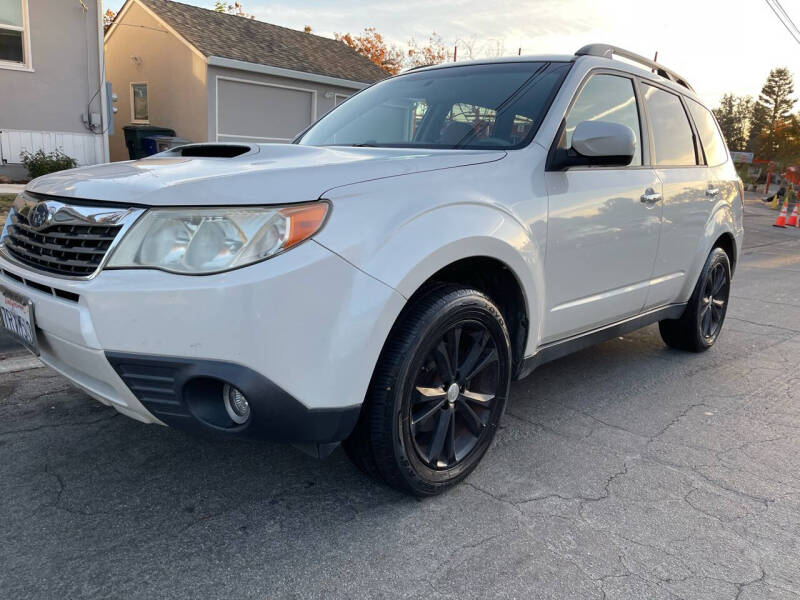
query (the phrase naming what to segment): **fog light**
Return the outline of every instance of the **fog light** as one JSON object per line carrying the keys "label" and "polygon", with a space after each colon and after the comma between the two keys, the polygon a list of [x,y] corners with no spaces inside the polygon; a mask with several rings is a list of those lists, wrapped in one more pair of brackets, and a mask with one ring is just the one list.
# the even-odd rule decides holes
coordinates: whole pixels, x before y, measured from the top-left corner
{"label": "fog light", "polygon": [[235,424],[243,424],[247,422],[250,416],[251,411],[249,403],[243,393],[235,387],[225,384],[223,391],[223,395],[224,405],[228,415]]}

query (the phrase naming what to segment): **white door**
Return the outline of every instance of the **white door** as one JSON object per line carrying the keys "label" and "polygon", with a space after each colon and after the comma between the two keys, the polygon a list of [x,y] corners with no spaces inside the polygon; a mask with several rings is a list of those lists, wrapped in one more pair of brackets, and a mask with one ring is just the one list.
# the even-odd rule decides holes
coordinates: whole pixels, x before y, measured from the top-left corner
{"label": "white door", "polygon": [[546,262],[546,318],[543,328],[543,343],[557,340],[638,314],[643,309],[657,251],[662,208],[659,202],[643,202],[642,197],[658,198],[662,186],[653,169],[642,167],[641,124],[633,81],[626,76],[597,72],[583,85],[567,116],[563,135],[559,142],[560,147],[569,148],[575,125],[586,120],[602,120],[624,124],[636,132],[637,150],[630,166],[576,168],[546,173],[549,207]]}
{"label": "white door", "polygon": [[683,104],[679,96],[667,90],[645,83],[643,87],[644,102],[649,119],[653,151],[653,162],[656,172],[663,183],[663,221],[660,246],[654,272],[654,280],[647,299],[647,307],[655,307],[680,300],[678,296],[685,283],[687,273],[697,253],[697,249],[714,203],[712,183],[709,179],[709,169],[703,166],[702,152],[695,143],[693,131]]}

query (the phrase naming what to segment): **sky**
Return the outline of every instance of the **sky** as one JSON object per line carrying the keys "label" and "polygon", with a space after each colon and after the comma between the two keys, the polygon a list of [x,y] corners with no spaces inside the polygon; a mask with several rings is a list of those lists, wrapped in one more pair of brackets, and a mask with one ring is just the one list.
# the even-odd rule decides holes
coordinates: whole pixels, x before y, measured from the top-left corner
{"label": "sky", "polygon": [[[782,66],[790,68],[796,79],[796,95],[800,97],[800,45],[783,26],[764,0],[383,0],[239,0],[245,10],[260,20],[295,29],[310,25],[315,34],[332,37],[334,32],[359,33],[366,27],[374,27],[392,43],[405,47],[411,37],[423,42],[435,30],[449,46],[459,44],[458,59],[466,58],[469,43],[480,53],[487,48],[500,49],[507,55],[517,54],[518,48],[525,54],[571,54],[589,42],[611,43],[651,58],[658,51],[658,61],[683,76],[712,108],[726,92],[757,96],[771,68]],[[800,0],[779,0],[796,25],[800,28]],[[214,0],[182,0],[186,3],[211,8]],[[104,0],[105,7],[117,11],[124,0]]]}

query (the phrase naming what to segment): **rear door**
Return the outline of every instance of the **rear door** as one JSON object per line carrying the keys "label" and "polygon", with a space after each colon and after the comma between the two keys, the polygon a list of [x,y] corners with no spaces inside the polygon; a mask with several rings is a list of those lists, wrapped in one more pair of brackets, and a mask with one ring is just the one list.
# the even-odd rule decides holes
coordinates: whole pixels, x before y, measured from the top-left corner
{"label": "rear door", "polygon": [[637,151],[631,164],[625,167],[577,167],[545,173],[549,200],[546,266],[547,316],[543,325],[543,343],[554,341],[638,314],[643,307],[656,255],[661,218],[661,205],[657,202],[644,202],[642,197],[657,198],[661,191],[660,181],[647,163],[648,148],[642,149],[642,125],[634,80],[623,73],[602,71],[590,73],[569,109],[557,143],[562,149],[571,147],[571,135],[578,123],[588,120],[610,121],[628,126],[635,132]]}
{"label": "rear door", "polygon": [[683,300],[678,297],[685,283],[688,271],[692,263],[709,216],[711,205],[708,194],[714,191],[708,171],[682,96],[649,82],[643,82],[641,88],[650,128],[652,162],[663,185],[663,219],[659,247],[645,308],[652,308]]}
{"label": "rear door", "polygon": [[725,201],[738,196],[738,178],[735,172],[728,163],[728,154],[726,145],[714,116],[707,108],[690,98],[685,98],[685,102],[689,109],[701,146],[707,167],[709,187],[706,191],[706,196],[709,200],[709,210],[712,210],[716,202]]}

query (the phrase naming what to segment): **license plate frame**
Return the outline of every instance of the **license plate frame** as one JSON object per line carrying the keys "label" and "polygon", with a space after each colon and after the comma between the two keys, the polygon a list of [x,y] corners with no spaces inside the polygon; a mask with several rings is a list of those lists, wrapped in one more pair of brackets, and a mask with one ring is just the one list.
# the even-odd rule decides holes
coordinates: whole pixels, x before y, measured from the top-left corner
{"label": "license plate frame", "polygon": [[40,355],[36,329],[34,302],[26,296],[0,285],[0,329],[8,334],[36,355]]}

